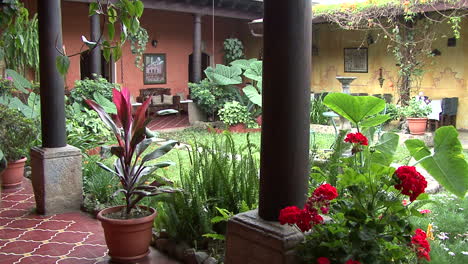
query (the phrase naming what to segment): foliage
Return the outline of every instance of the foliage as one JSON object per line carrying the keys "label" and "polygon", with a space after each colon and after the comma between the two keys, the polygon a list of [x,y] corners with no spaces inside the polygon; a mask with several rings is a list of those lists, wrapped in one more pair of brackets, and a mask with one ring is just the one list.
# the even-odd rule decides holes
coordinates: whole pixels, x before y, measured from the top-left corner
{"label": "foliage", "polygon": [[112,101],[112,89],[116,88],[116,90],[120,88],[118,84],[108,82],[104,77],[94,75],[94,79],[85,78],[84,80],[76,80],[74,87],[70,92],[69,101],[70,104],[77,103],[83,106],[85,106],[83,98],[92,98],[96,99],[94,96],[95,93],[98,93],[103,96],[106,100]]}
{"label": "foliage", "polygon": [[405,106],[410,99],[411,92],[416,88],[425,71],[427,65],[431,63],[433,44],[437,39],[446,37],[446,31],[440,25],[448,24],[456,38],[460,38],[461,18],[468,14],[464,12],[463,1],[447,0],[419,0],[415,1],[383,0],[373,0],[356,3],[344,3],[340,5],[316,5],[313,10],[314,16],[322,18],[333,23],[346,30],[378,31],[377,36],[389,41],[387,47],[393,54],[399,67],[399,76],[398,85],[401,103]]}
{"label": "foliage", "polygon": [[243,105],[236,101],[232,101],[230,102],[226,102],[223,108],[219,110],[218,114],[220,118],[221,122],[222,121],[229,126],[235,125],[238,124],[246,124],[247,126],[251,126],[255,124],[255,122],[252,118],[247,108]]}
{"label": "foliage", "polygon": [[[23,73],[24,75],[28,69],[34,70],[37,78],[39,70],[39,48],[38,25],[37,15],[34,15],[30,20],[28,11],[21,2],[15,0],[11,1],[7,1],[2,8],[2,18],[0,18],[0,28],[2,32],[2,36],[0,38],[0,60],[3,58],[7,67]],[[5,16],[5,20],[2,20],[3,16]]]}
{"label": "foliage", "polygon": [[215,232],[221,234],[225,234],[225,226],[222,222],[215,224],[209,220],[218,215],[217,207],[222,208],[234,214],[254,208],[258,202],[258,189],[259,185],[258,178],[258,160],[251,153],[259,147],[251,144],[247,135],[247,145],[236,145],[230,133],[226,133],[220,138],[213,137],[210,141],[200,143],[196,142],[188,149],[191,163],[187,170],[180,169],[180,186],[184,191],[167,199],[166,203],[160,204],[155,226],[159,229],[165,229],[175,240],[187,242],[192,246],[203,246],[206,239],[201,235]]}
{"label": "foliage", "polygon": [[98,163],[101,168],[112,173],[118,177],[123,188],[118,190],[113,194],[123,193],[125,197],[126,205],[125,215],[123,217],[128,218],[132,209],[136,207],[137,203],[146,196],[156,196],[165,193],[172,193],[179,190],[163,185],[171,183],[163,179],[161,181],[156,180],[148,184],[144,182],[158,169],[172,165],[172,162],[161,162],[151,165],[145,165],[147,162],[161,157],[172,149],[179,142],[171,141],[153,151],[143,156],[142,155],[149,146],[154,142],[154,138],[149,138],[145,136],[146,126],[149,121],[146,116],[146,111],[151,99],[146,100],[136,111],[134,115],[132,113],[132,106],[130,100],[130,93],[128,89],[124,88],[120,91],[113,89],[113,101],[117,109],[116,120],[120,123],[122,127],[118,127],[111,117],[107,114],[103,108],[94,101],[87,99],[86,103],[97,112],[102,121],[108,126],[113,133],[119,146],[114,146],[109,149],[110,153],[118,158],[114,161],[114,170],[102,163]]}
{"label": "foliage", "polygon": [[385,112],[390,118],[385,122],[387,123],[394,120],[398,120],[399,119],[401,115],[400,111],[395,104],[389,103],[386,104]]}
{"label": "foliage", "polygon": [[0,136],[0,148],[8,161],[15,161],[28,156],[30,147],[36,138],[38,132],[36,125],[32,120],[25,117],[17,110],[9,108],[3,105],[0,105]]}
{"label": "foliage", "polygon": [[323,113],[328,111],[327,105],[323,104],[323,100],[322,96],[311,100],[310,115],[310,123],[313,124],[317,124],[324,125],[328,124],[328,118],[324,116],[323,117]]}
{"label": "foliage", "polygon": [[204,112],[209,115],[213,117],[217,114],[219,110],[223,107],[226,102],[234,100],[236,96],[235,92],[231,89],[217,85],[211,82],[207,79],[203,79],[200,83],[190,83],[188,84],[190,91],[191,97]]}
{"label": "foliage", "polygon": [[244,54],[244,48],[242,43],[239,39],[235,38],[227,38],[229,39],[225,39],[223,46],[224,46],[224,60],[225,64],[229,64],[233,61],[240,59],[244,59],[245,55]]}
{"label": "foliage", "polygon": [[0,150],[0,174],[7,166],[7,161],[1,149]]}
{"label": "foliage", "polygon": [[147,43],[149,38],[147,32],[144,28],[140,27],[135,33],[130,32],[128,36],[131,42],[131,46],[130,46],[132,54],[135,54],[135,65],[141,70],[143,70],[143,63],[142,58],[144,51],[145,53]]}
{"label": "foliage", "polygon": [[[95,0],[90,3],[89,8],[89,16],[96,15],[103,15],[105,23],[104,27],[108,30],[104,35],[104,31],[96,42],[89,41],[82,35],[83,47],[86,46],[90,50],[96,48],[102,49],[104,58],[109,62],[111,57],[117,62],[122,56],[122,49],[125,43],[131,36],[135,36],[141,34],[140,19],[144,10],[144,6],[141,0],[119,0],[110,2],[105,0]],[[83,50],[71,55],[66,55],[62,49],[61,55],[56,57],[56,65],[59,72],[63,75],[67,73],[70,63],[69,57],[80,55]],[[139,56],[138,53],[142,52],[143,41],[143,37],[139,37],[138,45],[137,61]],[[61,46],[56,48],[61,50]],[[116,32],[120,33],[117,36]]]}
{"label": "foliage", "polygon": [[[306,233],[306,240],[298,247],[298,253],[305,263],[315,263],[319,257],[327,258],[332,263],[352,263],[385,263],[414,263],[430,259],[429,253],[430,249],[424,231],[415,229],[408,218],[424,216],[418,209],[431,202],[424,192],[427,182],[414,166],[401,166],[396,169],[390,166],[398,146],[398,134],[386,133],[375,142],[373,141],[375,128],[371,126],[365,132],[369,138],[360,133],[360,126],[373,115],[383,110],[386,104],[365,97],[357,96],[352,100],[348,97],[337,97],[331,94],[325,98],[325,102],[330,108],[356,124],[359,133],[348,133],[344,142],[352,148],[351,156],[342,158],[331,165],[339,169],[326,171],[318,170],[324,180],[331,181],[335,178],[338,197],[324,200],[312,187],[310,196],[303,209],[288,207],[280,212],[280,223],[294,224],[304,232],[313,228],[313,232]],[[457,138],[457,133],[453,127],[445,127],[436,131],[435,147],[433,155],[422,142],[409,139],[406,143],[412,157],[416,159],[435,178],[444,178],[439,183],[462,198],[465,194],[468,187],[467,174],[467,162],[462,154],[461,145]],[[324,221],[318,212],[323,215],[328,214],[330,220]],[[362,104],[369,104],[360,108],[355,106]],[[410,203],[402,200],[408,196]],[[326,184],[322,184],[318,189],[323,189]]]}
{"label": "foliage", "polygon": [[412,98],[407,106],[401,108],[401,114],[406,117],[413,118],[424,118],[428,116],[431,113],[432,109],[430,105],[428,105],[423,101],[417,100],[416,98]]}
{"label": "foliage", "polygon": [[0,96],[9,95],[11,96],[12,94],[15,90],[15,88],[13,84],[13,80],[11,77],[7,77],[5,78],[1,78],[0,81]]}

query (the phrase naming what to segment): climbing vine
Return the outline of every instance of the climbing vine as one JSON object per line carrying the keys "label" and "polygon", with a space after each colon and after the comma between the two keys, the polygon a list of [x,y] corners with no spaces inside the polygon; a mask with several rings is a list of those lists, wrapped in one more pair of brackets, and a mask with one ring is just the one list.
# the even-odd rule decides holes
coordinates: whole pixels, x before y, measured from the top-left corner
{"label": "climbing vine", "polygon": [[143,63],[142,58],[144,51],[145,53],[147,43],[149,38],[147,31],[144,28],[140,27],[137,32],[133,33],[129,33],[129,37],[131,45],[131,51],[135,56],[135,64],[139,69],[143,70]]}
{"label": "climbing vine", "polygon": [[401,103],[405,105],[409,101],[412,91],[417,88],[428,64],[432,63],[431,58],[438,54],[433,49],[432,43],[443,35],[438,30],[442,24],[448,24],[451,28],[455,38],[460,38],[461,18],[467,15],[463,5],[465,1],[447,0],[407,0],[403,1],[397,0],[369,0],[361,3],[350,3],[335,5],[320,5],[315,7],[313,11],[315,16],[338,25],[341,29],[352,30],[378,31],[377,36],[388,41],[388,48],[394,56],[399,69],[398,89]]}
{"label": "climbing vine", "polygon": [[226,65],[228,65],[233,61],[240,59],[244,59],[245,57],[244,52],[244,48],[242,43],[239,39],[235,38],[229,38],[224,40],[224,60]]}

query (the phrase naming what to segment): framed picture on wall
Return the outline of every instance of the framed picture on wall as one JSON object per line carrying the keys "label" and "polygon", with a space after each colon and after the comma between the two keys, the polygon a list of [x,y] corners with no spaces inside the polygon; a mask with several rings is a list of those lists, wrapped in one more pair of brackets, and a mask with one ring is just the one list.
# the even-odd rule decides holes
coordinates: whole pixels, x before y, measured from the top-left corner
{"label": "framed picture on wall", "polygon": [[365,73],[369,72],[368,71],[368,49],[366,48],[345,48],[344,51],[344,72]]}
{"label": "framed picture on wall", "polygon": [[144,80],[144,84],[164,84],[167,82],[166,71],[166,54],[143,54],[144,67],[143,76]]}

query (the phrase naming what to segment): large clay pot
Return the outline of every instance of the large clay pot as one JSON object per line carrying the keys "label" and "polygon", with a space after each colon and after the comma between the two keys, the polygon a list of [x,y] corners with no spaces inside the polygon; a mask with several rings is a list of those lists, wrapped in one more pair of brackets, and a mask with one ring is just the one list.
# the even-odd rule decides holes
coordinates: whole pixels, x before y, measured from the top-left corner
{"label": "large clay pot", "polygon": [[153,221],[156,216],[156,211],[155,209],[142,206],[140,208],[150,211],[151,215],[140,218],[132,219],[114,219],[106,217],[107,214],[114,213],[121,210],[126,206],[115,206],[117,207],[106,208],[98,213],[97,218],[100,220],[104,230],[105,238],[109,251],[108,253],[114,263],[132,263],[142,259],[149,254],[149,247],[152,237],[152,231]]}
{"label": "large clay pot", "polygon": [[427,118],[407,118],[408,125],[410,132],[410,134],[415,135],[421,135],[425,134],[427,122]]}
{"label": "large clay pot", "polygon": [[2,187],[5,189],[11,189],[18,188],[21,186],[24,175],[24,169],[27,158],[25,158],[25,157],[21,159],[13,162],[8,162],[7,168],[3,171],[1,175],[2,177]]}

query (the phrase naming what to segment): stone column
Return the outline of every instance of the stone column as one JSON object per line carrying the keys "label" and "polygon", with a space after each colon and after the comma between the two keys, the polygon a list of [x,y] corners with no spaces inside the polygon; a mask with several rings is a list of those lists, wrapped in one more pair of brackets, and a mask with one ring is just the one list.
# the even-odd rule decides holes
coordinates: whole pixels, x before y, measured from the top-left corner
{"label": "stone column", "polygon": [[201,39],[202,41],[201,30],[201,15],[199,14],[195,14],[194,17],[194,27],[193,48],[192,69],[193,70],[192,74],[194,83],[199,83],[201,80],[201,74],[202,70],[201,68],[202,60]]}
{"label": "stone column", "polygon": [[80,209],[82,198],[81,154],[79,149],[66,144],[65,114],[64,107],[64,80],[57,70],[55,62],[56,58],[59,54],[57,50],[62,48],[62,33],[60,0],[40,0],[38,4],[39,38],[41,111],[42,129],[42,147],[35,147],[31,149],[32,180],[36,201],[38,214],[53,214]]}
{"label": "stone column", "polygon": [[295,205],[303,208],[307,193],[307,181],[309,173],[309,124],[312,26],[311,0],[296,0],[286,1],[264,0],[264,51],[263,74],[263,99],[260,186],[260,196],[258,214],[256,210],[237,215],[228,222],[226,263],[294,263],[294,247],[302,240],[302,234],[288,226],[281,226],[277,221],[280,209]]}
{"label": "stone column", "polygon": [[[93,74],[102,75],[101,51],[99,46],[97,46],[90,51],[90,73]],[[90,41],[94,42],[98,42],[101,34],[100,21],[100,16],[98,15],[92,15],[90,18]]]}

